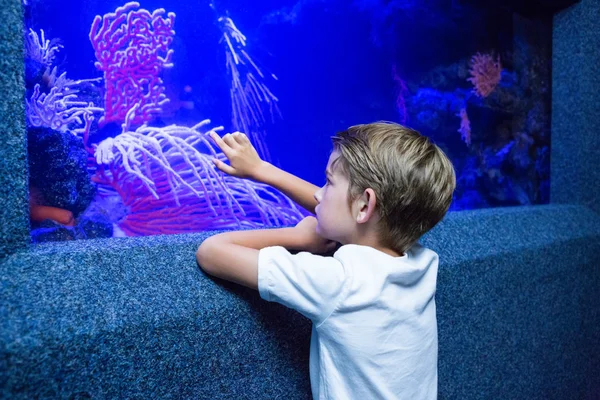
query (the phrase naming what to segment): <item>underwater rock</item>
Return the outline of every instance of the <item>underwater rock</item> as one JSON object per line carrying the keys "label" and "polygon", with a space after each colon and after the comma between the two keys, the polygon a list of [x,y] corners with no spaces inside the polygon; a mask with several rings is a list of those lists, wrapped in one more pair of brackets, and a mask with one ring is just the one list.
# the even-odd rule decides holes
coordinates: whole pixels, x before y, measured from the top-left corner
{"label": "underwater rock", "polygon": [[75,230],[72,228],[61,225],[51,220],[45,220],[36,227],[32,225],[31,235],[30,233],[32,243],[37,243],[57,241],[68,241],[76,239]]}
{"label": "underwater rock", "polygon": [[452,203],[450,209],[452,211],[456,211],[473,209],[478,208],[486,208],[490,206],[478,191],[474,189],[469,189],[461,193],[459,190],[455,195],[455,198]]}
{"label": "underwater rock", "polygon": [[462,189],[476,189],[478,185],[478,182],[483,172],[480,169],[480,162],[478,156],[468,156],[463,159],[465,160],[460,160],[456,163],[455,168],[457,172],[460,171],[457,177],[457,186]]}
{"label": "underwater rock", "polygon": [[550,117],[549,119],[550,112],[545,109],[546,107],[544,103],[540,102],[535,102],[527,114],[526,130],[530,133],[530,135],[536,138],[549,139],[550,135]]}
{"label": "underwater rock", "polygon": [[484,104],[489,108],[498,110],[505,113],[512,113],[517,114],[521,113],[528,108],[528,104],[524,98],[526,97],[524,91],[518,86],[514,86],[508,87],[498,86],[489,96],[484,99]]}
{"label": "underwater rock", "polygon": [[437,131],[441,124],[441,113],[431,110],[423,110],[418,113],[416,118],[419,124],[423,126],[427,126],[427,129]]}
{"label": "underwater rock", "polygon": [[467,105],[467,112],[471,123],[472,141],[474,142],[484,142],[488,144],[494,143],[501,136],[500,131],[510,125],[512,120],[512,114],[501,110],[488,107],[482,104],[476,104],[470,101]]}
{"label": "underwater rock", "polygon": [[[457,131],[460,125],[460,118],[456,116],[460,111],[466,91],[456,90],[452,92],[445,92],[427,88],[423,88],[418,90],[414,96],[410,96],[406,98],[407,107],[411,116],[410,123],[411,126],[427,136],[432,137],[435,141],[439,141],[450,144],[460,142],[460,135]],[[416,115],[413,113],[417,111]]]}
{"label": "underwater rock", "polygon": [[510,72],[505,69],[503,69],[501,73],[501,78],[498,84],[500,86],[498,87],[509,88],[515,86],[518,82],[517,74],[514,71]]}
{"label": "underwater rock", "polygon": [[76,229],[78,232],[77,239],[109,238],[113,236],[113,225],[107,217],[102,214],[96,213],[86,213],[78,222]]}
{"label": "underwater rock", "polygon": [[83,217],[90,215],[97,215],[101,216],[106,220],[112,223],[117,224],[123,220],[131,211],[123,202],[122,198],[116,193],[109,195],[104,194],[96,197],[82,216]]}
{"label": "underwater rock", "polygon": [[77,227],[81,229],[86,238],[114,237],[114,228],[118,222],[128,215],[129,211],[127,207],[123,204],[122,199],[117,195],[111,196],[96,196],[96,197],[85,212],[80,217],[78,221]]}
{"label": "underwater rock", "polygon": [[76,221],[76,226],[64,226],[52,220],[48,219],[40,223],[32,222],[31,238],[33,243],[61,241],[67,241],[80,239],[108,238],[113,236],[113,225],[106,216],[96,213],[89,213],[87,212]]}
{"label": "underwater rock", "polygon": [[539,176],[544,179],[549,179],[550,173],[550,150],[549,146],[544,146],[536,149],[535,168]]}
{"label": "underwater rock", "polygon": [[461,85],[466,87],[469,85],[466,81],[468,74],[468,66],[466,60],[461,63],[455,63],[448,65],[443,65],[437,66],[429,71],[419,82],[419,86],[438,90],[453,91],[456,87]]}
{"label": "underwater rock", "polygon": [[86,209],[95,195],[96,187],[91,181],[87,168],[87,155],[81,139],[68,132],[63,133],[46,128],[28,128],[28,156],[30,179],[30,184],[38,189],[44,201],[44,205],[61,208],[71,211],[75,217]]}
{"label": "underwater rock", "polygon": [[518,177],[524,174],[526,175],[534,163],[531,152],[531,147],[535,141],[530,136],[524,133],[519,133],[514,140],[515,144],[512,149],[510,154],[511,166],[511,173]]}

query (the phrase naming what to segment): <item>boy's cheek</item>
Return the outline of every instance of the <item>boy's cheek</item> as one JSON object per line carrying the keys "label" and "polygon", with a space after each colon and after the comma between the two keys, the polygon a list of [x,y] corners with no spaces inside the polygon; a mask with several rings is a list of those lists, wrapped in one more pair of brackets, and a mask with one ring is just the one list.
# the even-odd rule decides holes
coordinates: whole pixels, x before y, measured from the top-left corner
{"label": "boy's cheek", "polygon": [[318,221],[317,224],[316,229],[315,229],[317,234],[322,236],[323,233],[321,229],[320,224]]}

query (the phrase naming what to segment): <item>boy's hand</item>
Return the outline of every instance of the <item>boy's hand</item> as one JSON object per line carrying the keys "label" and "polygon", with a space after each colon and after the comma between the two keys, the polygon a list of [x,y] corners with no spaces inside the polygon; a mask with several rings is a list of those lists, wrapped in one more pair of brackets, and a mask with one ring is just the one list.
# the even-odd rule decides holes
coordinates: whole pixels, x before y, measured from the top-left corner
{"label": "boy's hand", "polygon": [[218,169],[230,175],[242,178],[247,178],[256,179],[259,169],[265,165],[259,156],[257,152],[245,134],[240,132],[235,132],[231,134],[225,134],[222,139],[216,132],[211,132],[210,135],[217,145],[230,161],[230,166],[217,159],[212,160]]}
{"label": "boy's hand", "polygon": [[315,217],[310,216],[305,218],[301,221],[293,228],[298,236],[298,239],[305,251],[317,254],[324,254],[333,251],[337,245],[337,242],[326,239],[321,236],[316,232],[317,222]]}

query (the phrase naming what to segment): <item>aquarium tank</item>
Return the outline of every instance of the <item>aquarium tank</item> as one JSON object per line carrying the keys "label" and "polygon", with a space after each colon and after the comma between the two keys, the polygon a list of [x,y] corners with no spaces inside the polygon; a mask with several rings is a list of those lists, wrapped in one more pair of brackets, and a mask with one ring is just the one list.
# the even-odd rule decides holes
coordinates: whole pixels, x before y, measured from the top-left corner
{"label": "aquarium tank", "polygon": [[500,2],[445,0],[236,0],[176,1],[24,0],[25,93],[30,183],[31,236],[34,242],[287,226],[297,223],[308,213],[275,188],[260,182],[230,176],[217,169],[213,159],[228,161],[208,134],[244,131],[262,159],[319,186],[325,182],[324,170],[331,148],[331,136],[353,125],[384,120],[397,122],[416,129],[440,146],[453,162],[457,175],[457,190],[450,210],[542,204],[549,202],[551,71],[551,14],[516,7],[517,2]]}

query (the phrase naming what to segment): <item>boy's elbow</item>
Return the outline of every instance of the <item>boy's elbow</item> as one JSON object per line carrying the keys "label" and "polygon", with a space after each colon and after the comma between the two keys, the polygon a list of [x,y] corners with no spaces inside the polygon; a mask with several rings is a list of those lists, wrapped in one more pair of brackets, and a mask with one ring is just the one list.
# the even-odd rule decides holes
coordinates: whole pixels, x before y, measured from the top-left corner
{"label": "boy's elbow", "polygon": [[211,252],[214,248],[214,244],[210,237],[203,241],[199,247],[196,252],[196,259],[198,264],[203,271],[209,274],[214,275],[215,271],[214,265],[211,264],[210,260],[215,258],[211,257]]}

